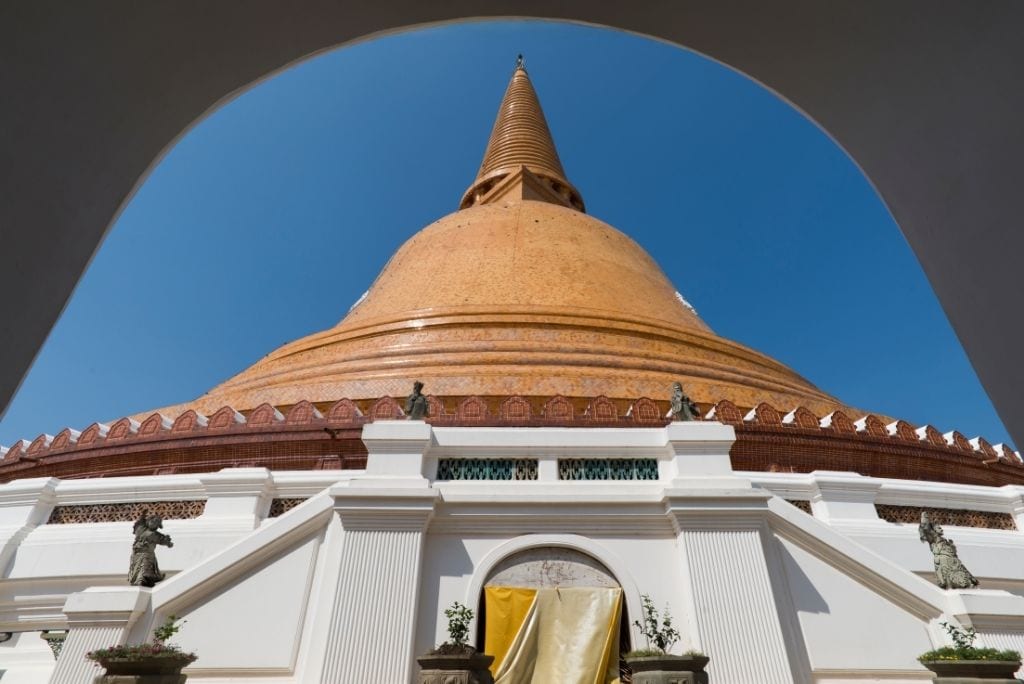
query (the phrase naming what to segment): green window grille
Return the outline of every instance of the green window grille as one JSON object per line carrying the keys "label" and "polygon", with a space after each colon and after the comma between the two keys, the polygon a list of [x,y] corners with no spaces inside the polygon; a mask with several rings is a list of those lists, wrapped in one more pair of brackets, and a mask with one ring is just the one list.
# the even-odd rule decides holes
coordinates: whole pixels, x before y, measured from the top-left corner
{"label": "green window grille", "polygon": [[537,459],[441,459],[438,463],[437,481],[500,481],[523,480],[537,480]]}
{"label": "green window grille", "polygon": [[657,480],[659,476],[658,469],[658,463],[656,459],[559,459],[559,480]]}

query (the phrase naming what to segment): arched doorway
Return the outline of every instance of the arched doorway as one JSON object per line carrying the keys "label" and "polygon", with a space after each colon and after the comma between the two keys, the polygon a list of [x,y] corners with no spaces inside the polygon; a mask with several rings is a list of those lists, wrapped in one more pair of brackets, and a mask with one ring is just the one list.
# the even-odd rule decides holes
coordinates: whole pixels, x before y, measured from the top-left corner
{"label": "arched doorway", "polygon": [[[549,667],[549,659],[534,646],[526,645],[532,629],[541,649],[560,638],[559,631],[593,635],[595,640],[590,649],[580,649],[575,652],[594,661],[560,665],[607,673],[605,681],[619,681],[612,678],[628,674],[621,656],[631,649],[629,621],[621,584],[610,569],[594,557],[572,548],[545,546],[521,550],[501,559],[488,574],[478,599],[477,643],[485,646],[485,651],[496,656],[493,669],[499,682],[505,677],[513,678],[534,667]],[[602,629],[595,622],[603,620],[611,621],[604,631],[605,644],[596,643]],[[540,614],[546,611],[559,611],[549,618]]]}

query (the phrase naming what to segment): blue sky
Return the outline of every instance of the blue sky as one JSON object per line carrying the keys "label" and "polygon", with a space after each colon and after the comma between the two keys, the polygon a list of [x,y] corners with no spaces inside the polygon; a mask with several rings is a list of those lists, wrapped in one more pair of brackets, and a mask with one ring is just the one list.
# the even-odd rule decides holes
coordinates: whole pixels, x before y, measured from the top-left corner
{"label": "blue sky", "polygon": [[0,425],[0,444],[187,401],[246,367],[279,345],[336,323],[372,281],[391,253],[419,229],[454,209],[474,176],[517,53],[524,53],[569,178],[581,190],[590,213],[626,232],[644,246],[715,331],[781,360],[849,405],[999,442],[1009,438],[972,370],[913,254],[880,199],[852,161],[814,123],[749,79],[694,53],[631,35],[568,24],[510,21],[462,24],[390,36],[334,51],[297,65],[243,94],[196,125],[161,161],[114,225]]}

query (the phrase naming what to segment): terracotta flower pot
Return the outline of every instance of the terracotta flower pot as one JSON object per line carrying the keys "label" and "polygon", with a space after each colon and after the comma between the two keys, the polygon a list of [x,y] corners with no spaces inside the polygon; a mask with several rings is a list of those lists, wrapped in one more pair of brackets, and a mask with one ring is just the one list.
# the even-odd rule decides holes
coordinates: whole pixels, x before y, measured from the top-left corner
{"label": "terracotta flower pot", "polygon": [[681,680],[698,684],[707,684],[708,677],[704,670],[710,659],[706,656],[684,655],[680,656],[664,654],[652,656],[626,656],[625,660],[629,665],[633,673],[633,684],[663,684],[667,682],[680,681],[680,673],[690,673]]}
{"label": "terracotta flower pot", "polygon": [[429,654],[418,657],[417,661],[421,669],[418,680],[419,684],[493,684],[493,679],[489,668],[495,657],[479,653],[470,654],[449,654],[441,655]]}
{"label": "terracotta flower pot", "polygon": [[1021,661],[967,660],[930,660],[922,661],[922,665],[936,674],[935,682],[941,682],[947,678],[953,679],[972,678],[997,682],[1018,683],[1015,674],[1021,666]]}

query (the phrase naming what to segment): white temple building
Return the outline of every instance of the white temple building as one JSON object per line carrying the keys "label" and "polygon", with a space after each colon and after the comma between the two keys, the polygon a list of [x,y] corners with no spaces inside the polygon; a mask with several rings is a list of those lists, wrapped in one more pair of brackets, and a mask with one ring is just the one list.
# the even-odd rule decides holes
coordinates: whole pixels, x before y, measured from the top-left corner
{"label": "white temple building", "polygon": [[[422,230],[397,252],[369,291],[335,328],[293,342],[191,403],[27,440],[1,451],[0,475],[0,684],[85,684],[102,671],[83,656],[97,647],[145,641],[170,614],[185,619],[175,643],[199,657],[185,672],[195,684],[409,684],[419,674],[415,658],[446,639],[444,609],[457,601],[477,611],[470,639],[481,648],[495,623],[482,601],[487,587],[622,589],[615,651],[645,646],[636,626],[643,594],[672,613],[682,637],[675,650],[697,649],[711,657],[708,673],[715,684],[901,684],[931,680],[916,656],[948,642],[941,621],[976,628],[981,645],[1024,650],[1024,462],[1009,448],[859,411],[826,394],[777,361],[714,334],[645,252],[625,235],[585,214],[582,195],[566,178],[529,79],[521,66],[513,75],[478,178],[462,198],[461,209]],[[127,585],[133,522],[144,510],[160,514],[175,545],[156,550],[167,579],[150,588]],[[980,587],[946,591],[935,584],[932,554],[917,532],[922,510],[941,523]],[[670,384],[678,379],[699,407],[703,420],[670,420]],[[402,401],[417,378],[425,383],[429,406],[423,420],[407,419]]]}

